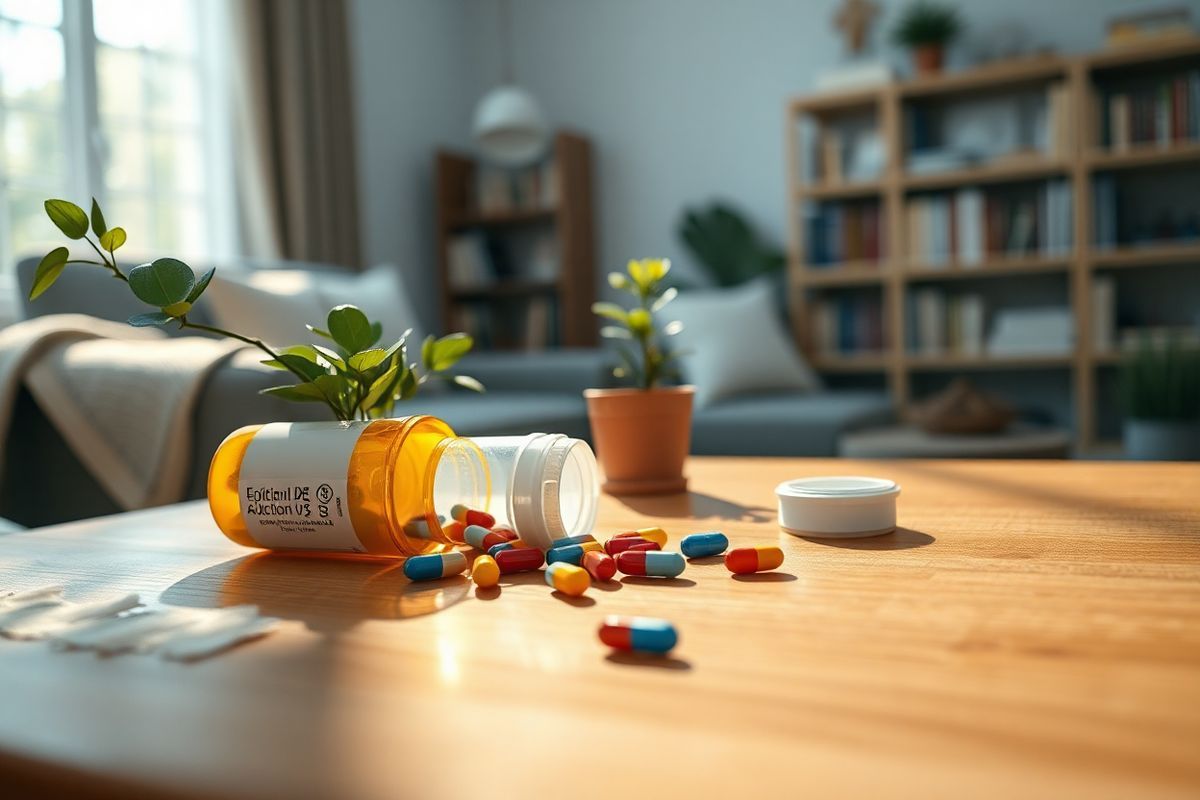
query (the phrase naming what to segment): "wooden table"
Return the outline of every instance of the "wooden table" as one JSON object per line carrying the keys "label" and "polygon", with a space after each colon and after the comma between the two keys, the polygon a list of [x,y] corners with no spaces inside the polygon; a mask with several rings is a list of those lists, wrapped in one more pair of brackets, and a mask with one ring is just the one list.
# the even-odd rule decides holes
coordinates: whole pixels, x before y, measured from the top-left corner
{"label": "wooden table", "polygon": [[[207,607],[250,602],[288,621],[280,633],[208,661],[184,666],[141,655],[110,658],[52,651],[45,643],[0,642],[0,793],[43,786],[107,796],[343,798],[533,797],[1198,797],[1200,789],[1200,467],[1180,464],[696,459],[691,465],[692,495],[602,502],[600,533],[660,522],[673,535],[719,527],[737,544],[780,542],[788,557],[778,573],[734,579],[717,563],[693,564],[678,581],[626,578],[577,600],[553,596],[536,574],[480,597],[464,579],[410,586],[393,563],[278,556],[247,551],[221,538],[200,503],[0,536],[0,587],[23,589],[62,581],[76,599],[135,589],[166,604]],[[878,539],[821,543],[781,535],[774,524],[773,486],[790,476],[849,473],[885,475],[902,483],[899,532]],[[672,619],[682,640],[671,659],[650,661],[611,655],[596,641],[595,628],[606,613],[652,614]]]}

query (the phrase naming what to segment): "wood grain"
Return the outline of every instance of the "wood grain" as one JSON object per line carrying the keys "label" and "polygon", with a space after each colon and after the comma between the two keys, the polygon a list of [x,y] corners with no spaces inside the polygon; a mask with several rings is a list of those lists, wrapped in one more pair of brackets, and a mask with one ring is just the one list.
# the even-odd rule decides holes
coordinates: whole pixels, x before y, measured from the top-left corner
{"label": "wood grain", "polygon": [[[520,577],[480,597],[464,579],[409,585],[393,562],[255,554],[223,540],[200,503],[0,536],[0,590],[63,582],[74,599],[133,589],[166,604],[210,607],[250,601],[287,620],[280,634],[190,667],[137,656],[99,659],[87,654],[54,652],[45,644],[0,641],[0,775],[29,794],[206,797],[622,797],[1196,797],[1200,780],[1200,466],[1180,464],[708,459],[691,461],[692,494],[624,501],[603,498],[600,533],[659,523],[673,536],[720,528],[737,544],[779,542],[787,561],[777,573],[734,580],[719,563],[691,564],[680,580],[627,579],[574,600],[553,595],[537,575]],[[781,535],[774,522],[773,486],[788,477],[848,473],[885,475],[901,482],[900,531],[885,537],[837,544]],[[652,614],[675,621],[682,643],[668,661],[611,657],[594,636],[607,613]]]}

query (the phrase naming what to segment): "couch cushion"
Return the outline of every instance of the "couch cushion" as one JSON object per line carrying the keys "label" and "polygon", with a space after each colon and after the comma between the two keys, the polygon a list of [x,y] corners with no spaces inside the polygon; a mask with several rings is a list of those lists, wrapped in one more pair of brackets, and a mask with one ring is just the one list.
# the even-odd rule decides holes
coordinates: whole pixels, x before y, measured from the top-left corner
{"label": "couch cushion", "polygon": [[414,399],[397,405],[395,415],[428,414],[444,419],[458,434],[466,436],[523,434],[533,432],[561,433],[586,440],[590,439],[585,402],[581,395],[574,393],[520,392],[504,392],[490,391],[485,394],[454,391]]}
{"label": "couch cushion", "polygon": [[892,421],[894,413],[891,401],[885,393],[849,391],[810,394],[782,393],[735,397],[696,411],[693,423],[692,454],[713,455],[814,456],[824,457],[836,455],[838,436],[845,431]]}

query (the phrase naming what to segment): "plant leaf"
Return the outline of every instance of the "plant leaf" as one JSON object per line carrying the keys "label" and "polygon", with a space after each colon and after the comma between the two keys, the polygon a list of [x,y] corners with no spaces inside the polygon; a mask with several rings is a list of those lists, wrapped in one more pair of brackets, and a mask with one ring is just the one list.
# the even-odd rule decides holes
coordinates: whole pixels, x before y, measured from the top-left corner
{"label": "plant leaf", "polygon": [[194,304],[207,288],[212,279],[215,274],[215,266],[203,274],[196,283],[187,297],[187,302]]}
{"label": "plant leaf", "polygon": [[394,364],[371,384],[368,393],[360,405],[363,410],[369,411],[385,397],[392,385],[400,368],[399,364]]}
{"label": "plant leaf", "polygon": [[370,345],[373,346],[382,338],[382,323],[377,321],[371,323],[370,326],[372,338]]}
{"label": "plant leaf", "polygon": [[614,303],[608,302],[595,302],[591,308],[592,312],[597,315],[606,318],[619,322],[626,325],[628,320],[628,315],[625,309]]}
{"label": "plant leaf", "polygon": [[139,265],[131,270],[128,276],[129,285],[134,294],[144,302],[161,308],[185,301],[195,285],[195,276],[191,268],[183,262],[173,258],[160,258],[148,264]]}
{"label": "plant leaf", "polygon": [[83,238],[88,230],[88,217],[82,208],[69,201],[58,199],[49,199],[44,202],[45,211],[53,223],[69,238],[77,240]]}
{"label": "plant leaf", "polygon": [[382,363],[388,358],[388,352],[381,348],[373,348],[356,353],[349,358],[347,363],[350,369],[360,373],[366,372]]}
{"label": "plant leaf", "polygon": [[311,381],[328,374],[325,369],[313,361],[308,359],[303,356],[290,353],[280,353],[278,359],[265,360],[261,363],[277,368],[286,369],[298,374]]}
{"label": "plant leaf", "polygon": [[669,287],[664,291],[660,297],[655,300],[650,309],[653,313],[660,310],[678,296],[678,289],[674,287]]}
{"label": "plant leaf", "polygon": [[311,383],[272,387],[260,390],[260,394],[277,396],[293,402],[316,402],[327,403],[326,397]]}
{"label": "plant leaf", "polygon": [[91,223],[93,232],[98,236],[101,237],[106,233],[107,229],[106,223],[98,203],[93,196],[91,207]]}
{"label": "plant leaf", "polygon": [[111,253],[125,244],[127,239],[125,230],[119,226],[108,230],[103,234],[100,235],[99,240],[102,247]]}
{"label": "plant leaf", "polygon": [[627,329],[614,326],[605,326],[600,329],[600,335],[606,338],[619,339],[632,339],[632,335]]}
{"label": "plant leaf", "polygon": [[52,286],[63,270],[69,257],[69,250],[65,247],[58,247],[46,254],[41,260],[36,270],[34,280],[30,292],[29,299],[34,300]]}
{"label": "plant leaf", "polygon": [[353,305],[344,304],[334,307],[329,313],[327,319],[328,330],[333,340],[350,354],[356,353],[370,348],[373,343],[371,325],[364,313]]}
{"label": "plant leaf", "polygon": [[483,393],[485,390],[484,386],[476,379],[470,376],[464,375],[456,375],[452,377],[452,381],[456,384],[472,391]]}
{"label": "plant leaf", "polygon": [[450,368],[462,358],[474,346],[472,337],[464,333],[459,332],[450,334],[430,342],[426,341],[427,347],[423,347],[423,358],[426,368],[434,372],[443,371]]}
{"label": "plant leaf", "polygon": [[339,354],[329,348],[319,345],[311,345],[312,349],[318,353],[340,371],[345,371],[347,367],[345,362]]}
{"label": "plant leaf", "polygon": [[405,400],[409,399],[415,395],[419,386],[414,372],[406,367],[400,377],[398,391],[401,400]]}
{"label": "plant leaf", "polygon": [[327,339],[332,340],[332,335],[327,331],[308,324],[304,325],[310,332]]}
{"label": "plant leaf", "polygon": [[172,321],[175,318],[163,312],[147,312],[131,316],[127,319],[128,324],[134,327],[148,327],[164,325]]}

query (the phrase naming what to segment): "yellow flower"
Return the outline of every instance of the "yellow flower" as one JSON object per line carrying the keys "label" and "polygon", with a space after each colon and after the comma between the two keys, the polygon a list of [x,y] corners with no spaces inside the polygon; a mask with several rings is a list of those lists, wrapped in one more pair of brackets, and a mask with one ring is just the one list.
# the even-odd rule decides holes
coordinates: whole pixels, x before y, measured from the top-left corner
{"label": "yellow flower", "polygon": [[663,278],[668,272],[670,268],[670,259],[656,259],[646,258],[638,260],[630,260],[627,267],[629,275],[639,287],[648,288]]}

